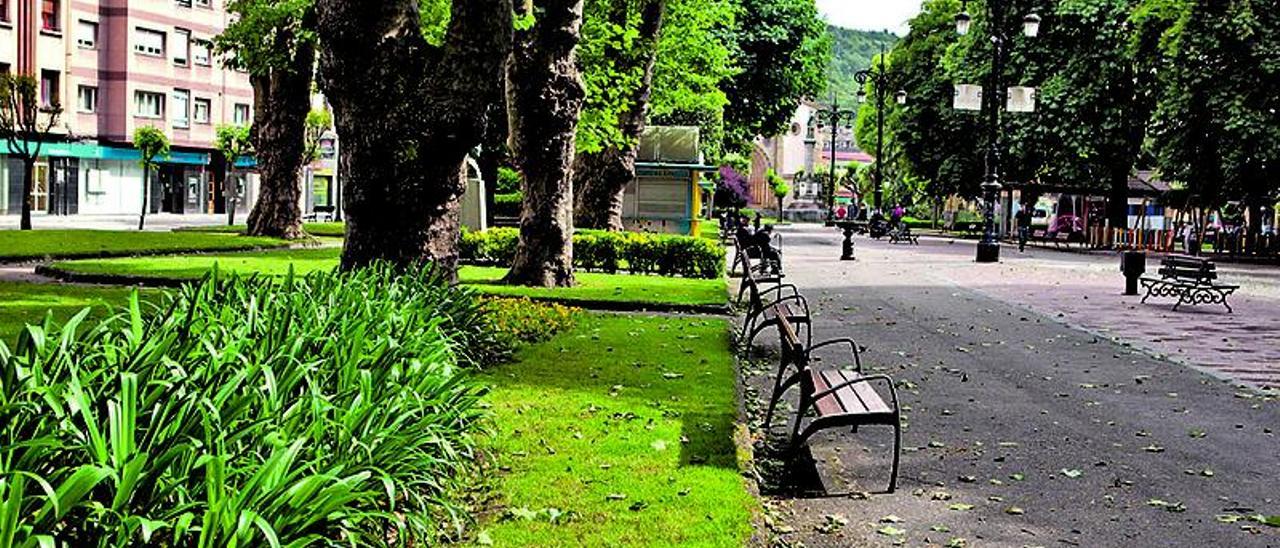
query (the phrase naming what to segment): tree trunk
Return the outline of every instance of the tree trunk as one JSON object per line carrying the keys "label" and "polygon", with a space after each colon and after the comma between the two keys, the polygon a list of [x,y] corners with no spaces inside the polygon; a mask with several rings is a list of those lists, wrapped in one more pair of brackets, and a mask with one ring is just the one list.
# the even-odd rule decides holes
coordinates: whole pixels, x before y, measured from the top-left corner
{"label": "tree trunk", "polygon": [[149,182],[151,169],[149,165],[143,165],[142,200],[138,229],[140,231],[144,230],[146,214],[149,208],[149,201],[148,197],[149,191]]}
{"label": "tree trunk", "polygon": [[346,232],[341,268],[351,270],[382,260],[400,268],[430,260],[450,274],[456,272],[458,239],[458,200],[464,191],[463,162],[469,151],[481,142],[484,127],[481,113],[494,93],[512,37],[512,0],[472,0],[454,3],[445,42],[440,48],[428,45],[421,33],[417,0],[317,0],[319,34],[322,45],[320,83],[335,111],[335,124],[340,135]]}
{"label": "tree trunk", "polygon": [[[622,217],[625,188],[636,176],[635,168],[638,140],[645,127],[652,88],[652,79],[657,52],[657,43],[662,27],[665,0],[648,0],[644,5],[634,54],[629,58],[620,51],[613,51],[620,72],[625,73],[637,68],[642,69],[642,80],[631,98],[630,107],[619,113],[619,126],[628,143],[624,146],[610,146],[598,152],[580,155],[574,167],[574,185],[577,190],[575,209],[577,224],[583,227],[620,231],[624,229]],[[625,26],[627,18],[626,4],[616,4],[612,17],[615,24]]]}
{"label": "tree trunk", "polygon": [[[248,235],[290,239],[305,237],[300,204],[302,168],[307,159],[305,150],[306,118],[310,109],[311,84],[315,58],[315,48],[312,41],[299,45],[290,68],[271,70],[267,74],[253,75],[251,80],[255,96],[255,111],[252,136],[260,177],[258,198],[248,219]],[[310,12],[304,16],[303,28],[314,27],[314,13]],[[282,35],[277,41],[283,45],[292,42],[292,37]]]}
{"label": "tree trunk", "polygon": [[1112,174],[1108,190],[1107,213],[1107,219],[1113,229],[1128,229],[1128,200],[1129,192],[1128,183],[1130,174],[1126,171]]}
{"label": "tree trunk", "polygon": [[523,204],[520,226],[520,237],[512,267],[506,278],[508,283],[545,287],[566,287],[574,284],[572,260],[573,214],[573,167],[577,124],[585,93],[576,65],[575,51],[580,40],[584,0],[537,0],[524,6],[522,10],[537,10],[539,16],[532,28],[517,32],[514,48],[507,65],[507,87],[511,148],[522,174]]}
{"label": "tree trunk", "polygon": [[20,226],[20,230],[32,230],[32,210],[34,206],[32,193],[34,185],[34,159],[29,159],[23,158],[23,203],[21,213]]}

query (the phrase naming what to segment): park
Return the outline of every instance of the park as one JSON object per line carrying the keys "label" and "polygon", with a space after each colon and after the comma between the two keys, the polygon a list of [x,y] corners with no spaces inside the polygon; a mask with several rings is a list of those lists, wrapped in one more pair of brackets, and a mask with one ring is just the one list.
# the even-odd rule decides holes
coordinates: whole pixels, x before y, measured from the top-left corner
{"label": "park", "polygon": [[39,0],[1,5],[0,87],[0,548],[106,546],[1086,546],[1280,547],[1280,8],[1259,0],[544,0],[143,0],[127,3]]}

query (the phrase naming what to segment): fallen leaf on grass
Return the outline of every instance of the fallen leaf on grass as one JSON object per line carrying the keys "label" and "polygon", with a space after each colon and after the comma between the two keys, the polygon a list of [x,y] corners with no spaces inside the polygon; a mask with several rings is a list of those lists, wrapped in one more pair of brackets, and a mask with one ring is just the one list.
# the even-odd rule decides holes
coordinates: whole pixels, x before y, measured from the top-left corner
{"label": "fallen leaf on grass", "polygon": [[611,493],[606,495],[606,500],[625,500],[627,497],[627,495],[623,493]]}
{"label": "fallen leaf on grass", "polygon": [[835,533],[848,524],[848,520],[843,514],[831,514],[823,516],[824,520],[824,523],[814,528],[819,532],[825,534]]}

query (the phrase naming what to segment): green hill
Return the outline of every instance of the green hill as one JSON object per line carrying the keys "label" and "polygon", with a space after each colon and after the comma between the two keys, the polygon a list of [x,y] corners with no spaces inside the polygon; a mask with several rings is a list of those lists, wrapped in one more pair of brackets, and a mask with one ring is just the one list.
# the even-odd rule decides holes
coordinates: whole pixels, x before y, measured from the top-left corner
{"label": "green hill", "polygon": [[857,88],[854,78],[856,72],[869,68],[875,55],[879,53],[881,45],[888,51],[899,40],[898,36],[886,31],[867,31],[850,29],[829,25],[828,28],[832,38],[833,61],[830,67],[829,84],[828,90],[823,98],[824,102],[833,90],[837,91],[841,104],[852,105],[856,96]]}

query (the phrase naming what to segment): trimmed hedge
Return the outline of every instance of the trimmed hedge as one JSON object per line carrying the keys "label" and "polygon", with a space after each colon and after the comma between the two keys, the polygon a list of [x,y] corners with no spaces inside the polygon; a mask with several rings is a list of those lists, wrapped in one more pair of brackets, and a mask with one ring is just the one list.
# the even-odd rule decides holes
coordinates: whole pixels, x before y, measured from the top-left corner
{"label": "trimmed hedge", "polygon": [[[633,274],[651,274],[710,279],[723,277],[725,267],[725,250],[713,241],[689,236],[626,232],[620,233],[595,230],[578,230],[574,236],[574,265],[582,270],[612,273],[623,271]],[[519,230],[514,228],[495,228],[480,232],[463,231],[460,253],[462,261],[477,264],[509,265],[514,257],[519,238]]]}
{"label": "trimmed hedge", "polygon": [[523,200],[523,194],[518,191],[511,193],[499,193],[494,196],[495,201],[493,215],[500,217],[520,217]]}

